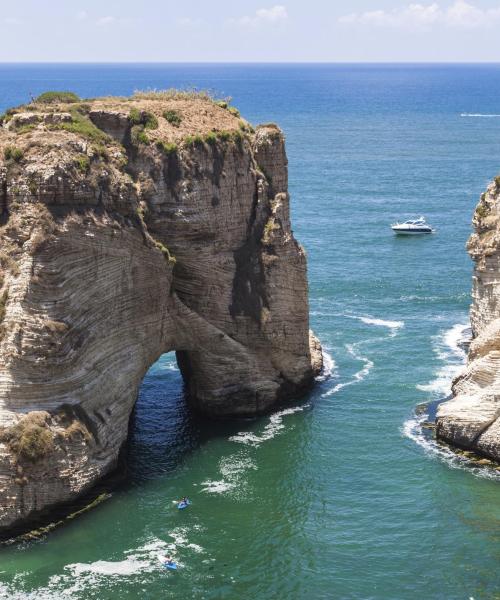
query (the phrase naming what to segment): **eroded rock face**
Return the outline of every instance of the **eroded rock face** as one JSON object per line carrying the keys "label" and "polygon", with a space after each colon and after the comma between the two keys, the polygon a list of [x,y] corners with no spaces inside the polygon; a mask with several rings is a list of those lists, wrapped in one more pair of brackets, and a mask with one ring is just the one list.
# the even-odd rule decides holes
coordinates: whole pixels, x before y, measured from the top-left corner
{"label": "eroded rock face", "polygon": [[[240,117],[204,98],[176,98],[152,94],[129,100],[106,99],[81,104],[24,107],[0,128],[0,206],[2,217],[0,311],[0,533],[48,508],[78,496],[116,466],[119,452],[126,439],[129,420],[144,374],[160,355],[174,349],[194,406],[210,416],[257,415],[306,390],[321,367],[321,347],[308,328],[308,304],[305,253],[291,234],[284,136],[276,126],[263,126],[254,131]],[[176,111],[182,121],[174,125],[164,118],[165,110]]]}
{"label": "eroded rock face", "polygon": [[462,448],[472,449],[500,462],[500,178],[497,182],[491,184],[481,198],[474,215],[473,223],[475,230],[468,243],[468,250],[475,263],[473,279],[473,303],[471,309],[471,321],[474,339],[470,345],[467,368],[453,383],[453,399],[440,405],[437,414],[437,437]]}

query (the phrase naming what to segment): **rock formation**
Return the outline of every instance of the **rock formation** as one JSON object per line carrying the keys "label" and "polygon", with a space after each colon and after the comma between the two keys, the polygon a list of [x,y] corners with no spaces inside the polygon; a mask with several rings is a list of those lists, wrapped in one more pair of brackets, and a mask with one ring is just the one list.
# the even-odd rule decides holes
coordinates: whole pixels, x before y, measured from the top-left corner
{"label": "rock formation", "polygon": [[453,383],[453,398],[438,407],[436,427],[437,437],[459,447],[472,450],[500,462],[500,177],[496,179],[483,194],[475,212],[473,222],[475,230],[468,242],[468,251],[475,263],[473,279],[473,301],[471,309],[471,322],[473,333],[473,340],[469,348],[468,363],[464,371]]}
{"label": "rock formation", "polygon": [[274,124],[253,128],[231,107],[201,95],[170,92],[138,94],[130,98],[106,98],[83,102],[70,95],[47,94],[31,104],[6,112],[0,128],[1,273],[0,287],[0,533],[27,522],[43,510],[75,498],[116,467],[120,450],[126,441],[129,420],[144,374],[161,354],[175,349],[192,404],[201,412],[216,417],[257,415],[306,390],[321,367],[321,348],[308,329],[308,303],[305,253],[293,236],[290,225],[286,157],[282,132]]}

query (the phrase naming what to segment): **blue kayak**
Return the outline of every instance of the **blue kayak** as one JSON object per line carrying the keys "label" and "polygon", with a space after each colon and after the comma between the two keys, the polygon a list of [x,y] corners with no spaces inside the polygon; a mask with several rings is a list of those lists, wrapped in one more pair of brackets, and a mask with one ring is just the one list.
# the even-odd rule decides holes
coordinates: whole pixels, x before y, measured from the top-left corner
{"label": "blue kayak", "polygon": [[174,562],[167,562],[163,564],[164,568],[172,570],[177,570],[177,564]]}
{"label": "blue kayak", "polygon": [[180,510],[187,508],[190,504],[190,503],[189,499],[188,501],[182,501],[178,503],[177,508]]}

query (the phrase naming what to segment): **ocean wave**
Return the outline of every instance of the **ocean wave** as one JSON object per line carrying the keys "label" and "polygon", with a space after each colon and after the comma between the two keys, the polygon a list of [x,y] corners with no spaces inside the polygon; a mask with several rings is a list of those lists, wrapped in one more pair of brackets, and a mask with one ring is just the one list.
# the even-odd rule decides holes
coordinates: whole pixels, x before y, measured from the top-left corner
{"label": "ocean wave", "polygon": [[493,114],[473,113],[462,113],[459,115],[463,118],[500,118],[500,114]]}

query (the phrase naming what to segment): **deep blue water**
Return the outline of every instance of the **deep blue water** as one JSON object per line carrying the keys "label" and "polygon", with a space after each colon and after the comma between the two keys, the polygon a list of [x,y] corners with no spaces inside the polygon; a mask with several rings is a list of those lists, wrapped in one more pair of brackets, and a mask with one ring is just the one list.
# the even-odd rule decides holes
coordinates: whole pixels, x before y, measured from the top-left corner
{"label": "deep blue water", "polygon": [[[251,423],[202,424],[187,412],[173,355],[164,356],[147,374],[138,402],[129,454],[130,480],[103,505],[39,542],[0,550],[0,598],[214,598],[394,600],[500,598],[500,490],[497,472],[469,467],[423,436],[413,412],[417,404],[444,397],[465,356],[456,344],[467,324],[472,266],[464,248],[475,203],[488,181],[500,170],[500,116],[500,75],[500,66],[343,65],[0,65],[0,111],[48,89],[71,89],[82,96],[123,95],[138,89],[196,86],[228,96],[252,123],[275,121],[286,131],[294,232],[308,252],[312,326],[335,364],[302,406]],[[438,232],[424,239],[395,239],[387,225],[400,217],[424,214]],[[176,574],[164,573],[155,556],[170,546],[182,566]],[[179,515],[169,500],[188,493],[194,505]]]}

